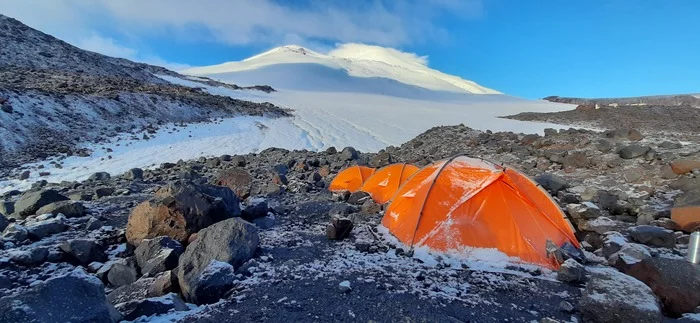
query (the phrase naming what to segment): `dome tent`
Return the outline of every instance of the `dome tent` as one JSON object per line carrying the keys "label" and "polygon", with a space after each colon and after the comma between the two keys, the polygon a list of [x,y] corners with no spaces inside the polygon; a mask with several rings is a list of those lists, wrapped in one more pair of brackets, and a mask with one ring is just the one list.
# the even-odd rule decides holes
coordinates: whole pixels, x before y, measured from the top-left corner
{"label": "dome tent", "polygon": [[427,166],[414,174],[396,193],[382,220],[382,224],[402,242],[412,248],[424,246],[436,251],[457,251],[475,248],[492,248],[512,257],[518,257],[523,261],[551,268],[556,268],[560,265],[548,256],[546,245],[548,240],[560,247],[567,242],[580,249],[571,226],[560,208],[545,191],[525,175],[513,169],[507,168],[479,159],[462,156],[457,156]]}
{"label": "dome tent", "polygon": [[329,191],[341,191],[346,190],[352,192],[358,191],[364,183],[375,171],[375,169],[363,166],[351,166],[339,172],[329,185]]}
{"label": "dome tent", "polygon": [[367,192],[376,203],[383,204],[389,201],[395,194],[403,183],[412,175],[420,169],[418,167],[410,164],[397,163],[395,164],[388,165],[378,170],[366,180],[361,190]]}

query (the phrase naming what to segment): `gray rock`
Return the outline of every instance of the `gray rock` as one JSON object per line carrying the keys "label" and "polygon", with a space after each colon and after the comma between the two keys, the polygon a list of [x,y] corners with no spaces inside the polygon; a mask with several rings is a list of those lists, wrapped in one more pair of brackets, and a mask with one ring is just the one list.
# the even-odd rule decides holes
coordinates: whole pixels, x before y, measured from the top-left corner
{"label": "gray rock", "polygon": [[69,218],[77,217],[81,217],[86,215],[86,209],[81,202],[69,200],[54,202],[44,206],[39,209],[36,213],[39,214],[49,214],[58,215],[59,213]]}
{"label": "gray rock", "polygon": [[545,173],[535,178],[535,181],[545,189],[551,192],[555,193],[565,189],[569,186],[568,182],[563,178],[559,176],[549,173]]}
{"label": "gray rock", "polygon": [[277,219],[273,216],[264,216],[266,217],[257,218],[253,220],[253,224],[254,224],[259,228],[264,230],[272,228],[275,224]]}
{"label": "gray rock", "polygon": [[182,300],[179,296],[173,293],[172,293],[159,297],[136,300],[118,304],[114,307],[122,314],[124,320],[134,320],[142,316],[150,316],[168,313],[170,311],[185,311],[189,310],[188,306]]}
{"label": "gray rock", "polygon": [[579,308],[584,321],[599,322],[618,322],[622,323],[653,322],[662,322],[661,312],[656,297],[650,288],[635,278],[623,274],[614,269],[600,268],[593,272],[580,299]]}
{"label": "gray rock", "polygon": [[16,242],[20,242],[28,238],[28,230],[23,226],[17,223],[11,223],[4,229],[2,237],[6,240],[11,240]]}
{"label": "gray rock", "polygon": [[106,256],[99,246],[93,240],[81,239],[73,239],[61,244],[60,248],[67,255],[69,259],[79,263],[83,265],[87,265],[94,261],[101,262],[105,262]]}
{"label": "gray rock", "polygon": [[581,204],[571,204],[567,205],[567,210],[570,216],[576,219],[583,219],[587,220],[590,219],[594,219],[602,215],[600,208],[591,202],[584,202]]}
{"label": "gray rock", "polygon": [[596,144],[596,148],[601,152],[603,153],[607,153],[611,151],[614,147],[614,146],[609,140],[605,139],[599,139]]}
{"label": "gray rock", "polygon": [[98,230],[104,226],[104,222],[95,217],[91,217],[88,221],[86,225],[86,230],[91,230],[89,231]]}
{"label": "gray rock", "polygon": [[2,214],[0,212],[0,232],[4,231],[10,223],[8,219]]}
{"label": "gray rock", "polygon": [[148,276],[152,275],[173,269],[178,266],[178,259],[185,249],[179,242],[166,236],[162,236],[151,239],[143,240],[135,250],[135,256],[139,266],[143,275]]}
{"label": "gray rock", "polygon": [[347,202],[351,204],[354,204],[359,205],[365,202],[366,200],[371,199],[370,195],[366,192],[362,191],[355,191],[357,192],[352,192],[348,198]]}
{"label": "gray rock", "polygon": [[608,259],[608,263],[612,266],[625,273],[632,265],[637,263],[645,259],[651,258],[651,255],[648,249],[641,245],[633,243],[629,243],[622,246],[619,251],[611,255]]}
{"label": "gray rock", "polygon": [[164,295],[173,292],[179,291],[179,286],[178,282],[177,275],[173,270],[170,270],[165,272],[161,273],[154,277],[153,282],[148,286],[147,293],[147,297],[156,297]]}
{"label": "gray rock", "polygon": [[[179,261],[178,280],[185,299],[198,304],[214,302],[223,296],[230,286],[233,276],[227,277],[228,273],[233,271],[247,261],[252,258],[259,245],[258,229],[246,221],[236,218],[232,218],[215,224],[199,232],[197,239],[188,246]],[[229,268],[221,264],[229,264]]]}
{"label": "gray rock", "polygon": [[98,199],[103,197],[110,196],[114,194],[116,190],[112,187],[101,187],[94,190],[94,199]]}
{"label": "gray rock", "polygon": [[344,239],[348,237],[353,228],[353,222],[347,218],[333,217],[329,223],[326,228],[326,235],[328,239],[333,240],[340,240]]}
{"label": "gray rock", "polygon": [[612,231],[616,229],[618,225],[615,221],[607,217],[602,216],[595,219],[588,221],[582,226],[582,230],[587,231],[595,232],[599,234],[603,234],[609,231]]}
{"label": "gray rock", "polygon": [[559,305],[559,308],[562,312],[570,314],[574,312],[575,310],[574,305],[566,301],[561,301]]}
{"label": "gray rock", "polygon": [[48,190],[32,191],[23,194],[15,204],[15,213],[11,216],[18,218],[23,219],[30,215],[34,215],[40,208],[54,202],[68,200],[68,198],[60,194],[56,190],[46,189]]}
{"label": "gray rock", "polygon": [[648,153],[652,149],[648,146],[639,145],[635,144],[622,147],[618,152],[619,156],[624,159],[631,159],[643,156]]}
{"label": "gray rock", "polygon": [[119,259],[113,262],[107,274],[107,281],[114,286],[118,287],[131,284],[138,279],[138,270],[136,262],[133,258],[122,258],[124,259]]}
{"label": "gray rock", "polygon": [[93,174],[87,179],[90,181],[102,181],[109,180],[111,177],[109,173],[105,172],[98,172]]}
{"label": "gray rock", "polygon": [[340,160],[344,161],[355,160],[359,158],[359,153],[352,147],[345,147],[341,152],[340,156]]}
{"label": "gray rock", "polygon": [[143,299],[147,298],[149,294],[149,290],[153,285],[156,281],[156,278],[150,277],[142,277],[133,283],[116,288],[107,295],[107,299],[110,303],[115,305],[118,304],[134,300]]}
{"label": "gray rock", "polygon": [[30,288],[14,295],[0,298],[0,321],[5,322],[115,322],[119,320],[119,315],[115,315],[115,311],[106,300],[102,283],[96,278],[87,274],[81,269],[76,269],[69,274],[49,279],[31,286]]}
{"label": "gray rock", "polygon": [[35,222],[28,225],[26,227],[30,238],[37,240],[42,239],[48,236],[68,230],[69,226],[66,219],[63,215],[59,214],[59,215],[53,218]]}
{"label": "gray rock", "polygon": [[124,178],[128,180],[138,180],[143,179],[143,175],[144,173],[142,169],[138,168],[134,168],[132,169],[131,169],[124,174]]}
{"label": "gray rock", "polygon": [[11,201],[0,201],[0,214],[7,215],[13,214],[15,212],[14,205],[15,203]]}
{"label": "gray rock", "polygon": [[627,270],[627,274],[638,279],[648,285],[651,289],[661,301],[665,313],[670,316],[674,317],[678,317],[685,313],[693,312],[700,304],[700,267],[682,259],[674,259],[659,257],[657,258],[647,258],[633,265]]}
{"label": "gray rock", "polygon": [[608,231],[603,239],[603,247],[602,245],[603,256],[606,258],[610,258],[614,254],[621,250],[622,247],[628,243],[624,236],[620,233],[615,231]]}
{"label": "gray rock", "polygon": [[267,201],[263,199],[252,199],[249,203],[248,207],[241,212],[241,218],[247,221],[252,222],[254,219],[266,216],[269,209]]}
{"label": "gray rock", "polygon": [[585,270],[584,266],[572,259],[567,259],[560,267],[557,272],[557,279],[564,282],[571,283],[576,283],[580,282],[584,279],[585,275]]}
{"label": "gray rock", "polygon": [[392,157],[391,156],[388,152],[384,151],[379,153],[378,153],[370,159],[369,164],[371,167],[380,168],[388,165],[392,163],[393,161]]}
{"label": "gray rock", "polygon": [[633,227],[629,230],[631,238],[638,242],[649,245],[659,247],[673,248],[676,244],[676,237],[673,231],[659,227],[647,225],[642,225],[640,226]]}
{"label": "gray rock", "polygon": [[14,250],[9,252],[10,260],[11,260],[21,265],[28,266],[34,266],[44,262],[48,254],[48,248],[39,247],[28,250]]}
{"label": "gray rock", "polygon": [[29,178],[31,173],[29,172],[31,171],[26,170],[22,172],[19,177],[19,180],[25,180]]}

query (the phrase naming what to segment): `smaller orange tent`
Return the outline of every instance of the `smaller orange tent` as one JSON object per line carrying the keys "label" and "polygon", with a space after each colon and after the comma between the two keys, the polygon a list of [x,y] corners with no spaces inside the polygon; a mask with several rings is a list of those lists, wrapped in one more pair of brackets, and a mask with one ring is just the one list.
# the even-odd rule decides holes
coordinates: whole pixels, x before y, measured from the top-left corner
{"label": "smaller orange tent", "polygon": [[352,192],[358,191],[364,183],[375,171],[375,169],[363,166],[352,166],[338,173],[338,174],[329,185],[329,191],[341,191],[346,190]]}
{"label": "smaller orange tent", "polygon": [[384,167],[380,169],[367,179],[361,189],[363,191],[369,193],[372,199],[379,204],[383,204],[391,200],[391,199],[396,193],[401,185],[412,175],[420,169],[418,167],[410,164],[396,163]]}
{"label": "smaller orange tent", "polygon": [[513,169],[507,168],[480,159],[459,156],[426,166],[408,179],[397,192],[385,213],[382,224],[403,243],[411,247],[424,246],[436,251],[457,251],[478,248],[496,249],[509,256],[551,268],[558,268],[559,264],[547,256],[546,245],[547,239],[560,247],[567,242],[578,248],[579,244],[570,225],[559,207],[545,191],[525,175]]}

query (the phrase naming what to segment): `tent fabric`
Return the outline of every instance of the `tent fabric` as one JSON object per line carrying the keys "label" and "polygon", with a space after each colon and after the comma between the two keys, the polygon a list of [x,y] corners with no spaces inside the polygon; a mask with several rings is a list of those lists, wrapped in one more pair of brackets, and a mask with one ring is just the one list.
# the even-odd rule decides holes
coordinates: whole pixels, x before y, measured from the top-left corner
{"label": "tent fabric", "polygon": [[417,172],[401,187],[388,207],[382,222],[400,241],[412,247],[425,246],[437,251],[462,250],[472,248],[494,248],[509,256],[518,257],[523,261],[553,268],[560,266],[556,261],[547,257],[545,247],[547,239],[560,246],[567,242],[580,248],[571,226],[562,211],[545,191],[526,176],[513,169],[507,168],[479,159],[458,156],[429,165]]}
{"label": "tent fabric", "polygon": [[374,168],[362,166],[351,166],[340,172],[338,174],[333,180],[329,186],[329,190],[334,191],[341,191],[346,190],[352,192],[358,191],[369,177],[375,172]]}
{"label": "tent fabric", "polygon": [[376,203],[383,204],[391,200],[403,183],[407,181],[409,177],[418,171],[418,167],[410,164],[396,163],[384,167],[378,170],[366,180],[361,190],[367,192]]}

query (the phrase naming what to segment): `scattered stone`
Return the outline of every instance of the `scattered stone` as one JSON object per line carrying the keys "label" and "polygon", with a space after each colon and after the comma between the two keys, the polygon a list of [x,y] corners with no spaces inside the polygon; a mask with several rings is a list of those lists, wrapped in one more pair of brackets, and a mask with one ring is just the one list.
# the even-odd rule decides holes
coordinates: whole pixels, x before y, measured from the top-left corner
{"label": "scattered stone", "polygon": [[5,229],[2,236],[4,240],[8,240],[18,242],[25,241],[28,237],[28,230],[23,226],[17,223],[10,223]]}
{"label": "scattered stone", "polygon": [[229,188],[206,185],[197,186],[189,182],[175,182],[161,188],[156,192],[156,196],[150,200],[142,203],[133,209],[129,218],[126,229],[126,238],[131,244],[138,245],[143,239],[161,236],[168,236],[180,242],[186,242],[190,235],[214,223],[236,216],[240,215],[239,200]]}
{"label": "scattered stone", "polygon": [[15,212],[12,216],[20,219],[24,219],[28,216],[33,215],[41,208],[51,203],[61,201],[68,200],[68,198],[51,189],[45,189],[47,190],[31,191],[23,194],[15,204]]}
{"label": "scattered stone", "polygon": [[680,229],[686,232],[691,232],[700,229],[700,185],[696,188],[690,189],[676,197],[674,201],[673,207],[671,210],[671,219],[676,223],[677,223]]}
{"label": "scattered stone", "polygon": [[353,228],[353,224],[351,220],[347,218],[333,217],[329,223],[326,228],[326,235],[328,239],[333,240],[341,240],[347,238]]}
{"label": "scattered stone", "polygon": [[355,160],[359,158],[359,153],[352,147],[345,147],[341,152],[340,156],[340,160],[345,161]]}
{"label": "scattered stone", "polygon": [[215,224],[199,232],[197,239],[188,246],[179,261],[178,279],[181,290],[186,300],[199,304],[216,302],[232,287],[235,269],[252,258],[259,245],[258,229],[250,223],[237,218],[233,218]]}
{"label": "scattered stone", "polygon": [[347,293],[351,291],[352,290],[350,282],[346,280],[347,281],[342,281],[339,285],[338,284],[340,293]]}
{"label": "scattered stone", "polygon": [[634,278],[621,273],[614,269],[601,268],[592,273],[579,302],[579,309],[584,321],[599,322],[645,322],[654,323],[662,321],[661,311],[655,296],[650,288]]}
{"label": "scattered stone", "polygon": [[564,282],[571,283],[576,283],[581,282],[584,278],[585,274],[585,270],[584,266],[572,259],[567,259],[560,267],[557,272],[557,279]]}
{"label": "scattered stone", "polygon": [[86,230],[92,231],[94,230],[98,230],[104,226],[104,222],[103,222],[97,218],[93,217],[91,217],[88,221],[86,225]]}
{"label": "scattered stone", "polygon": [[11,201],[0,201],[0,214],[7,215],[9,215],[15,212],[14,205],[15,203]]}
{"label": "scattered stone", "polygon": [[242,211],[241,216],[244,220],[251,222],[255,219],[267,216],[269,209],[267,201],[263,199],[254,199],[249,202],[248,207]]}
{"label": "scattered stone", "polygon": [[147,297],[156,297],[164,295],[173,292],[179,292],[179,288],[177,274],[175,274],[173,270],[169,270],[161,273],[154,277],[153,281],[149,286],[147,290]]}
{"label": "scattered stone", "polygon": [[55,215],[62,214],[69,218],[77,217],[81,217],[86,215],[86,209],[81,202],[69,200],[64,201],[54,202],[46,205],[40,208],[36,213],[39,214],[51,214]]}
{"label": "scattered stone", "polygon": [[674,173],[678,175],[682,175],[691,172],[696,169],[700,169],[700,160],[692,159],[679,159],[671,162],[670,166]]}
{"label": "scattered stone", "polygon": [[136,262],[133,258],[122,258],[114,261],[109,270],[107,274],[107,280],[112,286],[118,287],[131,284],[135,282],[138,278],[138,270]]}
{"label": "scattered stone", "polygon": [[124,178],[128,180],[139,180],[143,179],[143,175],[144,173],[142,169],[138,168],[134,168],[132,169],[131,169],[125,173]]}
{"label": "scattered stone", "polygon": [[95,173],[88,178],[88,181],[105,181],[110,179],[111,177],[109,173],[105,172],[98,172],[96,173]]}
{"label": "scattered stone", "polygon": [[678,177],[678,176],[670,165],[663,165],[660,170],[660,174],[661,178],[666,179],[674,179]]}
{"label": "scattered stone", "polygon": [[10,223],[8,219],[2,214],[0,214],[0,232],[4,231]]}
{"label": "scattered stone", "polygon": [[574,305],[566,301],[561,301],[559,304],[559,308],[562,312],[570,314],[574,312],[575,310]]}
{"label": "scattered stone", "polygon": [[609,231],[615,230],[618,224],[613,220],[607,217],[602,216],[589,221],[588,221],[583,225],[582,230],[587,231],[595,232],[599,234],[603,234]]}
{"label": "scattered stone", "polygon": [[369,164],[372,167],[376,168],[380,168],[388,165],[392,163],[393,161],[391,156],[388,152],[384,151],[380,152],[371,158]]}
{"label": "scattered stone", "polygon": [[651,255],[647,248],[642,245],[632,243],[628,243],[621,246],[620,250],[611,255],[608,259],[608,263],[612,266],[623,272],[627,272],[631,266],[645,259],[651,258]]}
{"label": "scattered stone", "polygon": [[645,138],[644,137],[641,132],[636,129],[630,129],[627,136],[630,141],[640,141]]}
{"label": "scattered stone", "polygon": [[106,260],[106,256],[99,246],[94,241],[85,239],[72,239],[60,245],[60,249],[67,255],[69,259],[82,265],[86,266],[93,262],[103,262]]}
{"label": "scattered stone", "polygon": [[224,186],[229,188],[241,199],[246,199],[250,194],[253,180],[250,174],[246,171],[242,169],[229,169],[221,172],[217,177],[214,182],[215,185]]}
{"label": "scattered stone", "polygon": [[19,177],[19,180],[25,180],[29,178],[31,173],[29,172],[31,171],[26,170],[22,172]]}
{"label": "scattered stone", "polygon": [[56,277],[34,284],[28,289],[13,295],[0,298],[0,321],[5,322],[116,322],[121,319],[106,300],[102,283],[96,278],[86,273],[81,269],[75,269],[72,273]]}
{"label": "scattered stone", "polygon": [[629,230],[631,238],[638,242],[649,245],[659,247],[673,248],[676,244],[676,238],[674,232],[660,227],[645,225],[633,227]]}
{"label": "scattered stone", "polygon": [[565,189],[569,186],[568,182],[563,178],[559,176],[549,173],[545,173],[535,178],[535,181],[544,188],[544,189],[554,193],[561,191]]}
{"label": "scattered stone", "polygon": [[355,191],[357,192],[352,192],[348,198],[347,202],[351,204],[354,204],[359,205],[363,203],[367,200],[371,199],[370,195],[366,192],[362,191]]}
{"label": "scattered stone", "polygon": [[165,314],[171,311],[186,311],[190,309],[188,307],[180,297],[173,293],[171,293],[160,297],[135,300],[118,304],[114,307],[122,314],[124,320],[132,321],[142,316],[148,317],[155,315]]}
{"label": "scattered stone", "polygon": [[26,226],[29,237],[35,240],[39,240],[54,234],[58,233],[63,232],[69,229],[66,218],[60,213],[58,216],[51,218],[34,222]]}
{"label": "scattered stone", "polygon": [[672,317],[679,317],[684,313],[692,313],[700,304],[700,266],[692,264],[684,260],[658,257],[645,259],[633,265],[627,272],[627,274],[638,279],[648,285],[659,298],[663,307],[664,313]]}
{"label": "scattered stone", "polygon": [[34,266],[40,264],[45,260],[48,255],[48,248],[39,247],[28,250],[14,250],[9,253],[10,260],[21,265],[26,266]]}
{"label": "scattered stone", "polygon": [[624,159],[631,159],[643,156],[648,153],[652,149],[648,146],[645,146],[634,144],[633,145],[623,146],[618,152],[619,156]]}
{"label": "scattered stone", "polygon": [[149,276],[173,269],[178,266],[178,260],[180,256],[184,251],[183,246],[177,241],[165,236],[162,236],[151,239],[144,239],[135,250],[135,256],[138,264],[141,269],[141,273],[145,276]]}
{"label": "scattered stone", "polygon": [[367,199],[361,206],[361,211],[368,214],[377,214],[382,211],[382,206],[379,204],[370,199]]}

